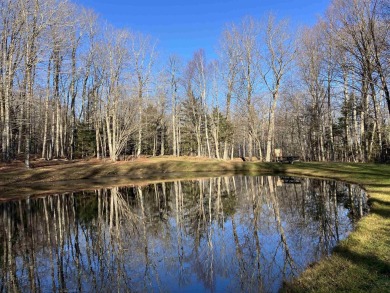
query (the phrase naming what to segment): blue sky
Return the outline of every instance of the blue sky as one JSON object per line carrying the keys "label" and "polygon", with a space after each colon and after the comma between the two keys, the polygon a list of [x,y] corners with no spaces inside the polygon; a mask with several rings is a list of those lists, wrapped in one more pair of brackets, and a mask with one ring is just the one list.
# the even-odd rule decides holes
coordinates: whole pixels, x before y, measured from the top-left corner
{"label": "blue sky", "polygon": [[162,55],[176,54],[181,56],[185,59],[191,58],[194,52],[199,49],[204,49],[209,60],[215,56],[215,50],[221,33],[227,23],[238,22],[244,17],[250,15],[259,19],[270,11],[280,18],[289,18],[292,26],[297,26],[314,24],[318,15],[323,15],[331,0],[238,0],[234,1],[228,0],[199,0],[189,1],[167,0],[163,1],[153,0],[141,0],[137,1],[129,0],[72,0],[86,7],[91,8],[111,24],[119,28],[127,28],[147,34],[158,40],[158,48]]}

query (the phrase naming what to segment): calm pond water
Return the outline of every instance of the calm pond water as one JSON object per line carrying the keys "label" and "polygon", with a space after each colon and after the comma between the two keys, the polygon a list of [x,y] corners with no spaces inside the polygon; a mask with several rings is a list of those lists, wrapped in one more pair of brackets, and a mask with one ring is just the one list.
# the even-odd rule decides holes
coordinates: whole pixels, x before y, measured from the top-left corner
{"label": "calm pond water", "polygon": [[159,183],[138,187],[109,188],[88,192],[67,193],[0,203],[0,292],[240,292],[277,292],[284,281],[298,275],[311,263],[330,253],[332,248],[352,230],[357,219],[367,212],[366,193],[357,186],[334,181],[283,177],[258,176],[235,176]]}

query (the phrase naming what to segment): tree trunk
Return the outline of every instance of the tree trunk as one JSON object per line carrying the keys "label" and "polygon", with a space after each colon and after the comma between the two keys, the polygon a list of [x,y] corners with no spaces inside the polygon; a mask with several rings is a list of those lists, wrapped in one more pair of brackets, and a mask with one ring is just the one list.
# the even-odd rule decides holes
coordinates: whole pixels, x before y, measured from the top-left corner
{"label": "tree trunk", "polygon": [[47,142],[48,120],[49,110],[49,106],[50,88],[50,84],[51,66],[51,58],[49,59],[47,75],[46,87],[45,106],[44,121],[43,140],[42,155],[42,159],[46,159],[47,158],[46,154],[47,154],[46,146]]}
{"label": "tree trunk", "polygon": [[248,136],[248,151],[249,161],[252,161],[253,155],[253,132],[251,129]]}
{"label": "tree trunk", "polygon": [[382,136],[381,125],[380,112],[376,97],[376,91],[373,82],[370,82],[371,92],[371,97],[373,102],[374,112],[374,130],[376,127],[376,131],[372,130],[372,135],[369,160],[370,158],[371,160],[372,151],[374,140],[374,136],[375,132],[377,134],[379,151],[381,152],[382,148]]}
{"label": "tree trunk", "polygon": [[59,159],[60,153],[60,124],[61,114],[60,109],[61,111],[61,105],[59,89],[60,75],[60,67],[61,65],[59,49],[54,48],[53,57],[54,55],[54,78],[53,76],[54,82],[54,99],[56,108],[55,133],[55,157]]}
{"label": "tree trunk", "polygon": [[[5,161],[9,161],[10,157],[10,122],[11,124],[10,115],[10,99],[11,85],[9,68],[10,64],[9,66],[8,64],[5,76],[5,87],[3,91],[4,95],[3,94],[4,99],[3,102],[4,108],[2,117],[4,118],[2,122],[4,123],[2,137],[2,144],[3,160]],[[12,62],[12,56],[8,57],[11,59],[9,62]]]}
{"label": "tree trunk", "polygon": [[165,126],[162,122],[161,133],[161,142],[160,155],[163,156],[165,155]]}
{"label": "tree trunk", "polygon": [[[360,117],[361,121],[360,135],[362,140],[363,147],[363,151],[362,156],[361,158],[362,162],[367,162],[368,156],[368,152],[369,140],[367,130],[368,132],[368,121],[367,117],[368,105],[368,87],[367,82],[363,79],[362,86],[362,99],[361,104],[362,102],[362,108]],[[364,79],[367,76],[365,75]]]}
{"label": "tree trunk", "polygon": [[112,117],[109,111],[107,109],[106,118],[105,116],[106,126],[106,130],[108,142],[109,153],[110,155],[110,159],[115,162],[116,161],[114,153],[114,148],[112,134],[111,126],[112,122]]}
{"label": "tree trunk", "polygon": [[352,150],[351,148],[350,141],[351,141],[350,136],[351,136],[350,131],[350,119],[349,121],[350,110],[351,104],[350,103],[348,87],[348,74],[346,69],[343,69],[343,83],[344,89],[343,87],[344,99],[344,111],[345,127],[344,125],[345,136],[344,141],[345,141],[344,145],[345,151],[345,161],[349,162],[350,160],[350,154]]}
{"label": "tree trunk", "polygon": [[[139,116],[138,134],[137,151],[136,155],[138,158],[141,154],[142,150],[142,115],[143,113],[142,104],[140,100],[139,110],[138,108]],[[141,101],[142,97],[142,95],[140,99]]]}
{"label": "tree trunk", "polygon": [[96,155],[97,159],[99,159],[101,158],[100,149],[100,123],[99,123],[97,118],[95,118],[95,135],[96,151]]}
{"label": "tree trunk", "polygon": [[354,162],[356,162],[361,155],[361,141],[358,136],[359,130],[359,128],[357,118],[357,110],[356,97],[354,92],[352,92],[351,97],[352,117],[352,133],[354,149],[353,148],[354,158]]}
{"label": "tree trunk", "polygon": [[273,94],[272,104],[270,109],[269,118],[268,132],[267,141],[266,156],[265,161],[270,163],[271,159],[272,147],[273,146],[275,122],[275,115],[276,103],[278,96],[278,87]]}
{"label": "tree trunk", "polygon": [[204,120],[205,122],[205,132],[206,144],[208,153],[208,157],[211,158],[211,152],[209,136],[208,129],[208,121],[206,107],[205,108]]}
{"label": "tree trunk", "polygon": [[328,75],[327,86],[327,96],[328,116],[327,114],[328,122],[328,132],[329,138],[328,136],[329,153],[330,151],[329,159],[334,162],[335,156],[334,144],[333,131],[333,122],[332,113],[331,94],[331,79]]}
{"label": "tree trunk", "polygon": [[71,101],[71,125],[70,146],[70,159],[73,160],[74,158],[75,147],[76,125],[76,121],[75,102],[77,93],[75,83],[76,85],[76,44],[72,49],[72,79],[70,87]]}
{"label": "tree trunk", "polygon": [[[24,109],[25,103],[23,98],[23,102],[22,100],[21,105],[19,116],[18,129],[18,142],[17,153],[18,155],[21,154],[22,150],[22,139],[23,135],[24,115]],[[21,95],[23,95],[22,93]]]}
{"label": "tree trunk", "polygon": [[54,155],[54,150],[55,144],[54,146],[55,140],[55,127],[56,111],[54,110],[55,108],[55,101],[52,101],[52,109],[51,130],[50,148],[49,157],[49,159],[53,159]]}
{"label": "tree trunk", "polygon": [[173,156],[177,156],[177,146],[176,123],[176,99],[173,94],[172,99],[172,105],[173,103],[172,110],[172,133],[173,141],[172,145],[173,149]]}
{"label": "tree trunk", "polygon": [[26,93],[26,131],[25,152],[25,164],[26,168],[30,168],[30,154],[31,132],[31,103],[33,95],[33,88],[32,69],[32,65],[28,64],[27,63],[26,74],[26,86],[27,84]]}
{"label": "tree trunk", "polygon": [[[233,90],[232,87],[234,86],[230,85],[229,86],[229,91],[226,97],[226,122],[229,123],[230,121],[230,112],[231,98],[232,96],[231,91]],[[227,160],[229,156],[228,141],[229,138],[226,136],[224,143],[223,158],[225,160]]]}

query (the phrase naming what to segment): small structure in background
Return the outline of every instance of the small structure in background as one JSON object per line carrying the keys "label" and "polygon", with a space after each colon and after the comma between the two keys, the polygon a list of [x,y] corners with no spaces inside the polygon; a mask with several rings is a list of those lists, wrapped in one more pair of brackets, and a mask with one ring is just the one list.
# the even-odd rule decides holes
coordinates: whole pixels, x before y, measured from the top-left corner
{"label": "small structure in background", "polygon": [[298,162],[300,161],[300,157],[298,156],[293,156],[291,155],[287,156],[283,156],[283,154],[282,149],[274,149],[274,151],[275,161],[278,162],[293,164],[294,162]]}
{"label": "small structure in background", "polygon": [[281,162],[282,160],[282,155],[283,157],[282,150],[283,149],[276,148],[278,149],[274,149],[274,153],[275,161],[277,162]]}

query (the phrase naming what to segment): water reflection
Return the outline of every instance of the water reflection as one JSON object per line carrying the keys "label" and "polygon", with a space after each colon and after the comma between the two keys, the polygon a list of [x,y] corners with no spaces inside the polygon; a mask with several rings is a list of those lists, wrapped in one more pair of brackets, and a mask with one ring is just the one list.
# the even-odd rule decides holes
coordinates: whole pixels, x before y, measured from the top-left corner
{"label": "water reflection", "polygon": [[154,184],[142,187],[125,187],[58,195],[0,203],[0,238],[0,292],[7,292],[94,292],[161,291],[174,292],[183,291],[238,292],[277,292],[283,281],[299,274],[309,264],[328,254],[337,242],[345,237],[353,228],[354,222],[367,211],[366,194],[358,186],[331,181],[282,177],[260,177],[234,176]]}

